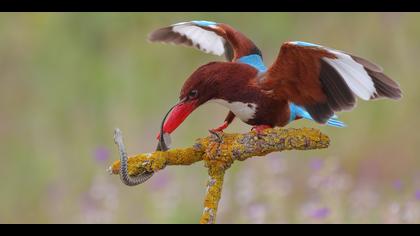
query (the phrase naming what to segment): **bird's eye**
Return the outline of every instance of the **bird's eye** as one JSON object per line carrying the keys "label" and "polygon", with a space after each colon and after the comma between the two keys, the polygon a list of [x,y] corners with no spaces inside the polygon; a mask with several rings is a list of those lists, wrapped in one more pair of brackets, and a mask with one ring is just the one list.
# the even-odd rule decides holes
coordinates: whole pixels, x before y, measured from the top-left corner
{"label": "bird's eye", "polygon": [[189,98],[192,99],[196,98],[198,95],[198,91],[196,90],[191,90],[188,95]]}

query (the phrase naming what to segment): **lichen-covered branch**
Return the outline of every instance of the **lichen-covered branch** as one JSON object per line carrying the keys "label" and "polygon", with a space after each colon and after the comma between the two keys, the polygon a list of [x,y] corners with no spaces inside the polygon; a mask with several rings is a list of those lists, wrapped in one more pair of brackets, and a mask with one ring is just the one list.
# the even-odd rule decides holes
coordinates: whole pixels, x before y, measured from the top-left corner
{"label": "lichen-covered branch", "polygon": [[223,178],[225,170],[228,169],[235,160],[243,161],[251,157],[258,156],[264,156],[272,152],[288,150],[305,150],[326,148],[329,144],[329,138],[316,129],[304,128],[298,129],[290,128],[288,129],[276,128],[264,130],[260,135],[253,131],[243,134],[231,134],[220,132],[216,133],[204,138],[197,139],[195,144],[191,147],[179,149],[174,149],[163,152],[159,151],[134,155],[125,160],[121,157],[120,161],[116,161],[110,166],[109,171],[113,174],[120,174],[120,162],[123,161],[123,166],[126,165],[128,175],[135,176],[144,173],[154,173],[164,168],[168,165],[190,165],[203,159],[205,167],[209,168],[209,178],[207,191],[204,203],[205,207],[203,213],[200,223],[214,223],[218,204],[222,190]]}
{"label": "lichen-covered branch", "polygon": [[208,178],[206,193],[204,201],[204,207],[202,215],[200,221],[201,224],[211,224],[215,223],[218,205],[221,197],[223,183],[224,177],[225,169],[215,168],[211,167],[213,168],[209,168],[209,180]]}

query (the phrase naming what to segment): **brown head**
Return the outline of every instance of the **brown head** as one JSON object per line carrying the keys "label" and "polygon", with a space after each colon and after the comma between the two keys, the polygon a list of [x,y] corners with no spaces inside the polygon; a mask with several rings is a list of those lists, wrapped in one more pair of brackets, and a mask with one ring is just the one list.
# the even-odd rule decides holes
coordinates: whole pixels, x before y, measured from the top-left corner
{"label": "brown head", "polygon": [[251,77],[257,74],[257,70],[245,64],[229,62],[212,62],[198,68],[185,82],[180,92],[179,101],[171,110],[163,124],[163,133],[172,133],[196,108],[212,99],[226,98],[235,93],[241,86],[245,86]]}

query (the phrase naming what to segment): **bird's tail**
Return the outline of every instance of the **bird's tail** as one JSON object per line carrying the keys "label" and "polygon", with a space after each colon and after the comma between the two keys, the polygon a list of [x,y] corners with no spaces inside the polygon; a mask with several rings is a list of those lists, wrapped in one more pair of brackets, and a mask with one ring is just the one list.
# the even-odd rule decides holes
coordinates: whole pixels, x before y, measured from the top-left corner
{"label": "bird's tail", "polygon": [[[291,121],[295,119],[298,116],[308,120],[314,121],[314,120],[308,112],[302,107],[296,105],[292,103],[290,103],[289,106],[291,113]],[[339,120],[337,115],[334,115],[325,123],[326,125],[334,127],[342,128],[346,127],[346,124],[343,122]]]}
{"label": "bird's tail", "polygon": [[346,127],[346,124],[344,122],[340,121],[336,115],[335,115],[329,119],[326,123],[326,124],[330,126],[342,128]]}

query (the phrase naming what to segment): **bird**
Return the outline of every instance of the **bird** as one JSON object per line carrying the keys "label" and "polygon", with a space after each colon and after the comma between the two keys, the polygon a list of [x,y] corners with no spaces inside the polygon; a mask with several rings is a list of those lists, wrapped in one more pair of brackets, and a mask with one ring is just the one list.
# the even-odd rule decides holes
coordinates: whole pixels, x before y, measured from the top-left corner
{"label": "bird", "polygon": [[335,127],[346,127],[345,123],[339,120],[336,113],[353,109],[356,105],[357,98],[364,100],[376,100],[381,98],[400,99],[402,94],[399,84],[383,73],[383,68],[364,58],[342,51],[312,43],[300,41],[289,41],[282,43],[277,57],[271,66],[267,67],[264,63],[261,51],[249,38],[228,24],[201,20],[177,23],[152,31],[148,36],[149,42],[160,42],[197,48],[204,52],[220,56],[224,55],[227,61],[213,61],[201,66],[192,73],[183,84],[180,93],[179,100],[167,113],[161,126],[161,131],[158,137],[162,138],[162,134],[170,134],[197,108],[209,102],[214,102],[224,106],[229,109],[228,115],[221,125],[211,131],[222,131],[228,127],[236,117],[245,123],[252,126],[252,130],[261,133],[266,129],[276,127],[283,127],[296,120],[304,119]]}

